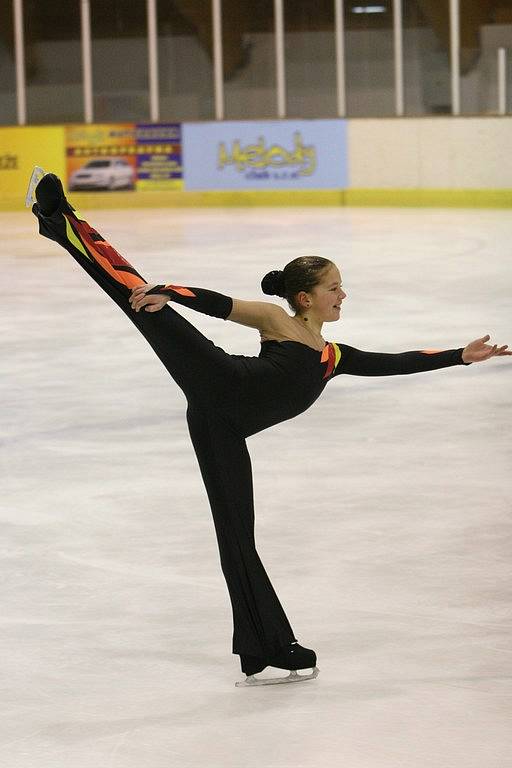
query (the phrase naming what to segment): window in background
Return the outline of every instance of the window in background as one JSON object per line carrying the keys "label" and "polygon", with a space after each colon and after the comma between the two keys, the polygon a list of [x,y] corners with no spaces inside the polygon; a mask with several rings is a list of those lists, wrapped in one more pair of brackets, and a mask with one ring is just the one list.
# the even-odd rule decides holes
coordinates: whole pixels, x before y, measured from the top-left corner
{"label": "window in background", "polygon": [[162,121],[210,120],[214,118],[212,21],[210,0],[157,0],[160,115]]}
{"label": "window in background", "polygon": [[461,76],[461,114],[496,114],[498,110],[498,49],[502,47],[508,49],[508,56],[512,56],[512,6],[509,0],[460,0],[461,36],[460,66]]}
{"label": "window in background", "polygon": [[260,0],[256,3],[246,0],[222,0],[222,31],[225,113],[226,119],[248,119],[273,118],[277,116],[276,90],[276,71],[273,0]]}
{"label": "window in background", "polygon": [[146,0],[108,0],[90,0],[91,16],[92,57],[94,108],[94,122],[145,121],[149,119],[149,91]]}
{"label": "window in background", "polygon": [[41,3],[34,0],[25,0],[23,9],[24,27],[27,115],[27,124],[78,122],[84,120],[83,105],[81,50],[80,7],[78,2],[67,2]]}
{"label": "window in background", "polygon": [[392,0],[344,0],[346,90],[347,117],[395,116],[394,59],[393,20]]}
{"label": "window in background", "polygon": [[287,113],[289,117],[320,118],[337,117],[336,62],[334,22],[334,0],[284,0],[285,58]]}
{"label": "window in background", "polygon": [[404,92],[405,115],[423,115],[452,114],[451,83],[449,0],[403,0],[403,10]]}
{"label": "window in background", "polygon": [[0,124],[16,124],[17,120],[16,105],[16,86],[14,40],[14,24],[12,2],[1,2],[0,7]]}

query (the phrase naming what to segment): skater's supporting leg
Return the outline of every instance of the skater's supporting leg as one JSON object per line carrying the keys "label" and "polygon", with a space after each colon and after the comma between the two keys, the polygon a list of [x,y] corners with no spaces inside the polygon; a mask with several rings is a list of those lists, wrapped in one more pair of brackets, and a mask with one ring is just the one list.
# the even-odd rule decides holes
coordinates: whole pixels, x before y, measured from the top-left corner
{"label": "skater's supporting leg", "polygon": [[212,509],[218,542],[222,569],[226,580],[232,604],[234,625],[233,644],[233,653],[266,656],[277,652],[288,643],[295,640],[291,627],[256,550],[254,535],[254,515],[252,474],[250,458],[244,438],[235,433],[223,419],[211,410],[206,410],[189,403],[187,414],[189,430]]}

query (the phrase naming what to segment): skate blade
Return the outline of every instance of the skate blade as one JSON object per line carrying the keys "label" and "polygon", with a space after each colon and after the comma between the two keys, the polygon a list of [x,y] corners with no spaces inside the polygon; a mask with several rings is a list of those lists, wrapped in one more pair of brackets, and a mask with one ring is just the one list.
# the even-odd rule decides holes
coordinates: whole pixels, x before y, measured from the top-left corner
{"label": "skate blade", "polygon": [[237,682],[235,683],[235,687],[252,687],[264,685],[281,684],[285,683],[300,682],[307,680],[316,678],[320,671],[318,667],[314,667],[312,673],[307,675],[301,675],[295,670],[291,670],[289,675],[287,677],[271,678],[258,678],[253,675],[247,677],[245,681]]}
{"label": "skate blade", "polygon": [[32,172],[29,182],[26,195],[25,202],[25,207],[30,208],[35,201],[35,189],[40,180],[42,179],[46,172],[39,166],[35,166]]}

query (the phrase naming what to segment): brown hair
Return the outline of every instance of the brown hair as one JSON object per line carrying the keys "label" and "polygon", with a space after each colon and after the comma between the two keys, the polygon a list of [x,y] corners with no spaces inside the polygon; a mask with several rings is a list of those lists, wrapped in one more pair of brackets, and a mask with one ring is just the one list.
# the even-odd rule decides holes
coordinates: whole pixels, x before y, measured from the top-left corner
{"label": "brown hair", "polygon": [[266,274],[261,283],[262,292],[268,295],[276,295],[286,299],[291,309],[297,313],[299,312],[299,306],[295,298],[300,291],[311,292],[314,287],[320,283],[324,271],[333,264],[330,260],[316,256],[301,256],[288,263],[283,270],[275,270]]}

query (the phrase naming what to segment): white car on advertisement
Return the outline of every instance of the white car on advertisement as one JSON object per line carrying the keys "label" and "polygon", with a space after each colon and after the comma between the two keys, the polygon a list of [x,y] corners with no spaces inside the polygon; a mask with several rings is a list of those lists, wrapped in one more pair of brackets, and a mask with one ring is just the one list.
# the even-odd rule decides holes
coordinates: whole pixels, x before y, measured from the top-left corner
{"label": "white car on advertisement", "polygon": [[79,169],[71,174],[68,185],[69,190],[73,191],[81,189],[106,189],[110,190],[123,188],[128,189],[134,189],[135,183],[135,173],[133,168],[126,160],[119,158],[106,157],[104,158],[92,159]]}

